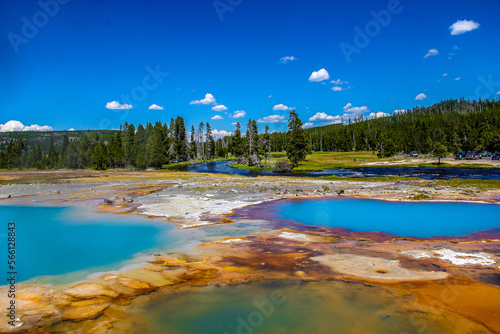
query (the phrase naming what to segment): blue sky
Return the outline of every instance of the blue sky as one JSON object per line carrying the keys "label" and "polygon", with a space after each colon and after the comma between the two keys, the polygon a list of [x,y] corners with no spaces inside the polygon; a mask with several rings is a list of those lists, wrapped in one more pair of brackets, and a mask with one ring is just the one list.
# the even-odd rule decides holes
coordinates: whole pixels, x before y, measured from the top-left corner
{"label": "blue sky", "polygon": [[[294,107],[307,127],[339,122],[341,118],[362,114],[366,117],[381,116],[418,105],[428,105],[450,98],[499,98],[500,91],[499,1],[448,1],[400,0],[380,1],[210,0],[116,1],[78,0],[1,0],[0,5],[1,52],[0,59],[0,131],[36,124],[57,129],[112,129],[124,123],[169,122],[171,117],[183,116],[189,126],[208,121],[216,131],[234,131],[234,121],[246,123],[249,118],[260,120],[261,129],[268,124],[273,131],[286,130],[287,109]],[[162,106],[163,110],[148,109],[153,105]],[[21,122],[5,126],[10,119]]]}

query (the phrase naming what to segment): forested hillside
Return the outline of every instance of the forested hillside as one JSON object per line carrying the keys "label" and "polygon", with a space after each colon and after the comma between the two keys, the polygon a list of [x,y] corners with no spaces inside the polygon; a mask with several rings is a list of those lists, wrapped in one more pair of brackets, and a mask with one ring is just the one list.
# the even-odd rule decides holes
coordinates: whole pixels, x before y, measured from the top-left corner
{"label": "forested hillside", "polygon": [[380,156],[391,156],[400,152],[416,151],[422,154],[478,150],[500,151],[500,101],[467,101],[462,99],[444,101],[428,107],[418,107],[387,117],[365,120],[360,116],[348,120],[346,124],[335,124],[298,131],[302,123],[295,112],[290,113],[289,132],[269,134],[267,125],[263,132],[255,120],[249,119],[246,125],[246,133],[242,134],[242,125],[238,122],[233,135],[214,140],[209,123],[200,123],[196,129],[193,125],[188,133],[183,117],[171,118],[170,125],[159,121],[154,124],[136,125],[125,123],[120,131],[23,132],[0,134],[0,168],[92,168],[96,169],[117,168],[133,168],[144,169],[149,167],[160,168],[165,164],[196,160],[209,160],[214,158],[245,157],[250,165],[261,165],[261,159],[269,162],[270,152],[287,152],[294,164],[304,156],[304,151],[378,151]]}

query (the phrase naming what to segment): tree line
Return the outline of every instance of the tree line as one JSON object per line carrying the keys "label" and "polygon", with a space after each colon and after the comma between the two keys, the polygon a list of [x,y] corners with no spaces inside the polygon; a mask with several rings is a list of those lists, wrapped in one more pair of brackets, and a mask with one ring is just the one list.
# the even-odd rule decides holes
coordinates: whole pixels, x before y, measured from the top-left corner
{"label": "tree line", "polygon": [[256,120],[249,119],[244,130],[241,123],[237,122],[233,135],[214,139],[210,124],[201,122],[196,130],[193,125],[188,135],[183,117],[171,118],[170,124],[159,122],[135,126],[126,122],[115,134],[103,140],[97,133],[92,136],[86,135],[79,139],[70,140],[66,134],[58,146],[51,138],[48,150],[42,151],[39,143],[29,147],[23,139],[13,140],[0,146],[0,168],[91,168],[95,169],[118,168],[133,168],[137,169],[160,168],[167,164],[198,160],[203,161],[219,158],[243,158],[243,163],[253,166],[270,167],[271,152],[286,152],[292,165],[296,165],[311,151],[337,152],[354,151],[376,151],[382,157],[391,156],[397,153],[415,151],[422,154],[431,153],[443,156],[448,152],[479,150],[500,151],[500,101],[471,101],[462,99],[444,101],[428,107],[416,107],[388,117],[366,120],[360,116],[347,120],[347,124],[336,124],[304,130],[300,119],[295,111],[290,112],[287,132],[270,133],[267,124],[259,134],[259,125]]}
{"label": "tree line", "polygon": [[[141,123],[136,127],[132,124],[125,123],[116,133],[105,141],[96,133],[92,136],[84,135],[81,139],[70,140],[67,134],[63,137],[60,147],[56,147],[54,139],[50,139],[48,151],[43,152],[38,141],[31,149],[22,138],[2,145],[0,153],[0,168],[28,168],[47,169],[68,168],[75,169],[90,168],[98,170],[103,170],[109,168],[133,168],[141,170],[151,167],[160,168],[168,164],[197,160],[204,161],[216,158],[243,157],[247,159],[249,165],[256,165],[261,166],[261,159],[264,158],[265,165],[269,166],[271,149],[269,129],[266,125],[264,134],[260,134],[256,120],[248,119],[246,135],[242,136],[241,123],[237,122],[234,136],[214,139],[210,124],[201,122],[196,130],[192,125],[189,137],[187,132],[184,120],[181,116],[171,119],[170,126],[159,121],[154,124],[148,123],[144,127]],[[302,124],[296,112],[292,111],[290,117],[293,127],[291,143],[297,143],[296,147],[302,147],[302,151],[287,148],[292,162],[297,163],[299,159],[305,158],[306,139]],[[296,135],[297,131],[303,135]]]}

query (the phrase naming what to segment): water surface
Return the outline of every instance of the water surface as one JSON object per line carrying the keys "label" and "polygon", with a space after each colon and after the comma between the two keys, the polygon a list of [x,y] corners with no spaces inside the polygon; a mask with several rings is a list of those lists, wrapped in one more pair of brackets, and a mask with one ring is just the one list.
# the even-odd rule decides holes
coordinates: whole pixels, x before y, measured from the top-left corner
{"label": "water surface", "polygon": [[330,199],[313,199],[278,202],[273,206],[280,218],[311,225],[333,227],[341,227],[356,231],[379,231],[400,236],[424,238],[438,236],[465,236],[474,232],[494,228],[500,228],[500,205],[486,204],[436,202],[391,202],[371,200],[328,198]]}
{"label": "water surface", "polygon": [[428,333],[446,333],[460,331],[449,316],[444,314],[434,315],[411,309],[412,296],[401,297],[383,287],[367,286],[361,283],[350,283],[339,281],[308,282],[280,282],[255,283],[234,286],[194,288],[186,292],[157,297],[155,301],[141,310],[145,320],[150,324],[150,328],[141,327],[137,332],[142,334],[151,333],[229,334],[254,333],[268,334],[283,333],[305,333],[309,334],[326,333],[418,333],[424,323]]}
{"label": "water surface", "polygon": [[190,172],[209,173],[229,174],[255,177],[260,175],[273,176],[290,176],[309,177],[332,176],[359,178],[379,177],[388,176],[418,177],[424,179],[450,179],[454,178],[469,179],[500,180],[500,168],[490,169],[452,168],[416,167],[371,167],[344,169],[326,169],[322,171],[285,173],[276,174],[268,170],[253,170],[234,168],[230,167],[231,162],[223,161],[225,162],[212,162],[200,164],[183,166],[177,167],[177,169]]}
{"label": "water surface", "polygon": [[[107,214],[92,214],[81,208],[64,207],[26,206],[0,206],[0,218],[3,228],[0,235],[0,242],[2,249],[6,252],[7,244],[7,222],[16,222],[16,264],[18,282],[44,275],[58,275],[78,271],[93,269],[97,270],[110,269],[118,269],[119,264],[123,261],[131,258],[137,253],[150,251],[173,243],[173,239],[168,235],[168,231],[174,227],[172,224],[156,222],[147,218]],[[3,263],[2,268],[7,265]]]}

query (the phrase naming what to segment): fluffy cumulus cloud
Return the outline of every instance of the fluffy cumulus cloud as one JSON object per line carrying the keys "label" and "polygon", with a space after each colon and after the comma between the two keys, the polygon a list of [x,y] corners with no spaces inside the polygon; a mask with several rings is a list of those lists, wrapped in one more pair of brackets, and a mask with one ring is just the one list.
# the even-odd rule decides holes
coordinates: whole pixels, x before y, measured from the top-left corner
{"label": "fluffy cumulus cloud", "polygon": [[281,115],[270,115],[257,120],[258,123],[271,123],[286,122],[286,120],[284,120],[285,116]]}
{"label": "fluffy cumulus cloud", "polygon": [[69,131],[75,131],[75,129],[74,128],[70,128],[70,129],[67,130]]}
{"label": "fluffy cumulus cloud", "polygon": [[217,131],[219,130],[216,129],[212,130],[212,136],[215,138],[221,138],[223,137],[232,135],[232,132],[230,132],[223,130]]}
{"label": "fluffy cumulus cloud", "polygon": [[373,119],[378,118],[390,116],[390,114],[389,113],[385,113],[380,111],[378,112],[371,112],[368,116],[369,119]]}
{"label": "fluffy cumulus cloud", "polygon": [[[330,82],[336,85],[340,85],[344,84],[344,81],[343,81],[339,79],[335,80],[333,80]],[[346,81],[345,83],[347,83]]]}
{"label": "fluffy cumulus cloud", "polygon": [[370,111],[367,106],[355,107],[353,107],[351,103],[348,103],[343,109],[345,113],[361,114],[362,113],[368,112]]}
{"label": "fluffy cumulus cloud", "polygon": [[317,112],[314,116],[310,117],[309,120],[310,122],[315,121],[326,121],[324,120],[333,121],[340,120],[341,118],[341,116],[332,116],[327,114],[323,112]]}
{"label": "fluffy cumulus cloud", "polygon": [[207,93],[203,99],[199,100],[195,100],[190,102],[191,105],[195,105],[200,104],[205,105],[216,104],[216,101],[213,95],[209,93]]}
{"label": "fluffy cumulus cloud", "polygon": [[220,120],[224,118],[219,115],[216,115],[214,116],[210,119],[215,120]]}
{"label": "fluffy cumulus cloud", "polygon": [[285,64],[289,62],[291,62],[297,60],[297,58],[293,56],[286,56],[281,58],[280,57],[280,62]]}
{"label": "fluffy cumulus cloud", "polygon": [[305,122],[307,123],[303,124],[303,128],[309,128],[313,126],[314,126],[314,124],[310,122]]}
{"label": "fluffy cumulus cloud", "polygon": [[234,113],[229,115],[230,118],[242,118],[246,116],[246,112],[243,110],[238,110],[240,111],[235,111]]}
{"label": "fluffy cumulus cloud", "polygon": [[394,110],[394,114],[402,114],[406,113],[406,110],[405,109],[401,109],[399,110]]}
{"label": "fluffy cumulus cloud", "polygon": [[339,86],[335,86],[331,88],[333,89],[331,90],[336,91],[341,91],[346,89]]}
{"label": "fluffy cumulus cloud", "polygon": [[153,104],[147,109],[152,110],[164,110],[164,107],[154,104]]}
{"label": "fluffy cumulus cloud", "polygon": [[14,120],[10,120],[4,124],[0,124],[0,132],[24,131],[54,131],[54,129],[48,125],[42,126],[35,124],[27,126],[23,125],[21,122]]}
{"label": "fluffy cumulus cloud", "polygon": [[449,27],[451,31],[451,35],[459,35],[473,30],[478,29],[480,24],[473,21],[465,20],[459,20],[453,24]]}
{"label": "fluffy cumulus cloud", "polygon": [[430,49],[424,57],[425,58],[429,57],[430,56],[434,56],[439,54],[439,51],[436,49]]}
{"label": "fluffy cumulus cloud", "polygon": [[279,105],[275,105],[273,108],[274,111],[289,111],[294,109],[283,104],[277,104]]}
{"label": "fluffy cumulus cloud", "polygon": [[423,93],[418,94],[415,98],[415,100],[419,100],[420,101],[425,99],[428,97]]}
{"label": "fluffy cumulus cloud", "polygon": [[218,105],[211,108],[211,109],[218,112],[225,111],[229,109],[224,105]]}
{"label": "fluffy cumulus cloud", "polygon": [[311,75],[310,74],[309,81],[314,82],[320,82],[326,80],[328,80],[330,77],[328,71],[324,68],[323,68],[318,71],[314,71]]}
{"label": "fluffy cumulus cloud", "polygon": [[120,109],[131,109],[133,108],[132,105],[124,103],[125,104],[121,104],[117,101],[111,101],[113,102],[108,102],[105,107],[105,108],[113,110]]}

